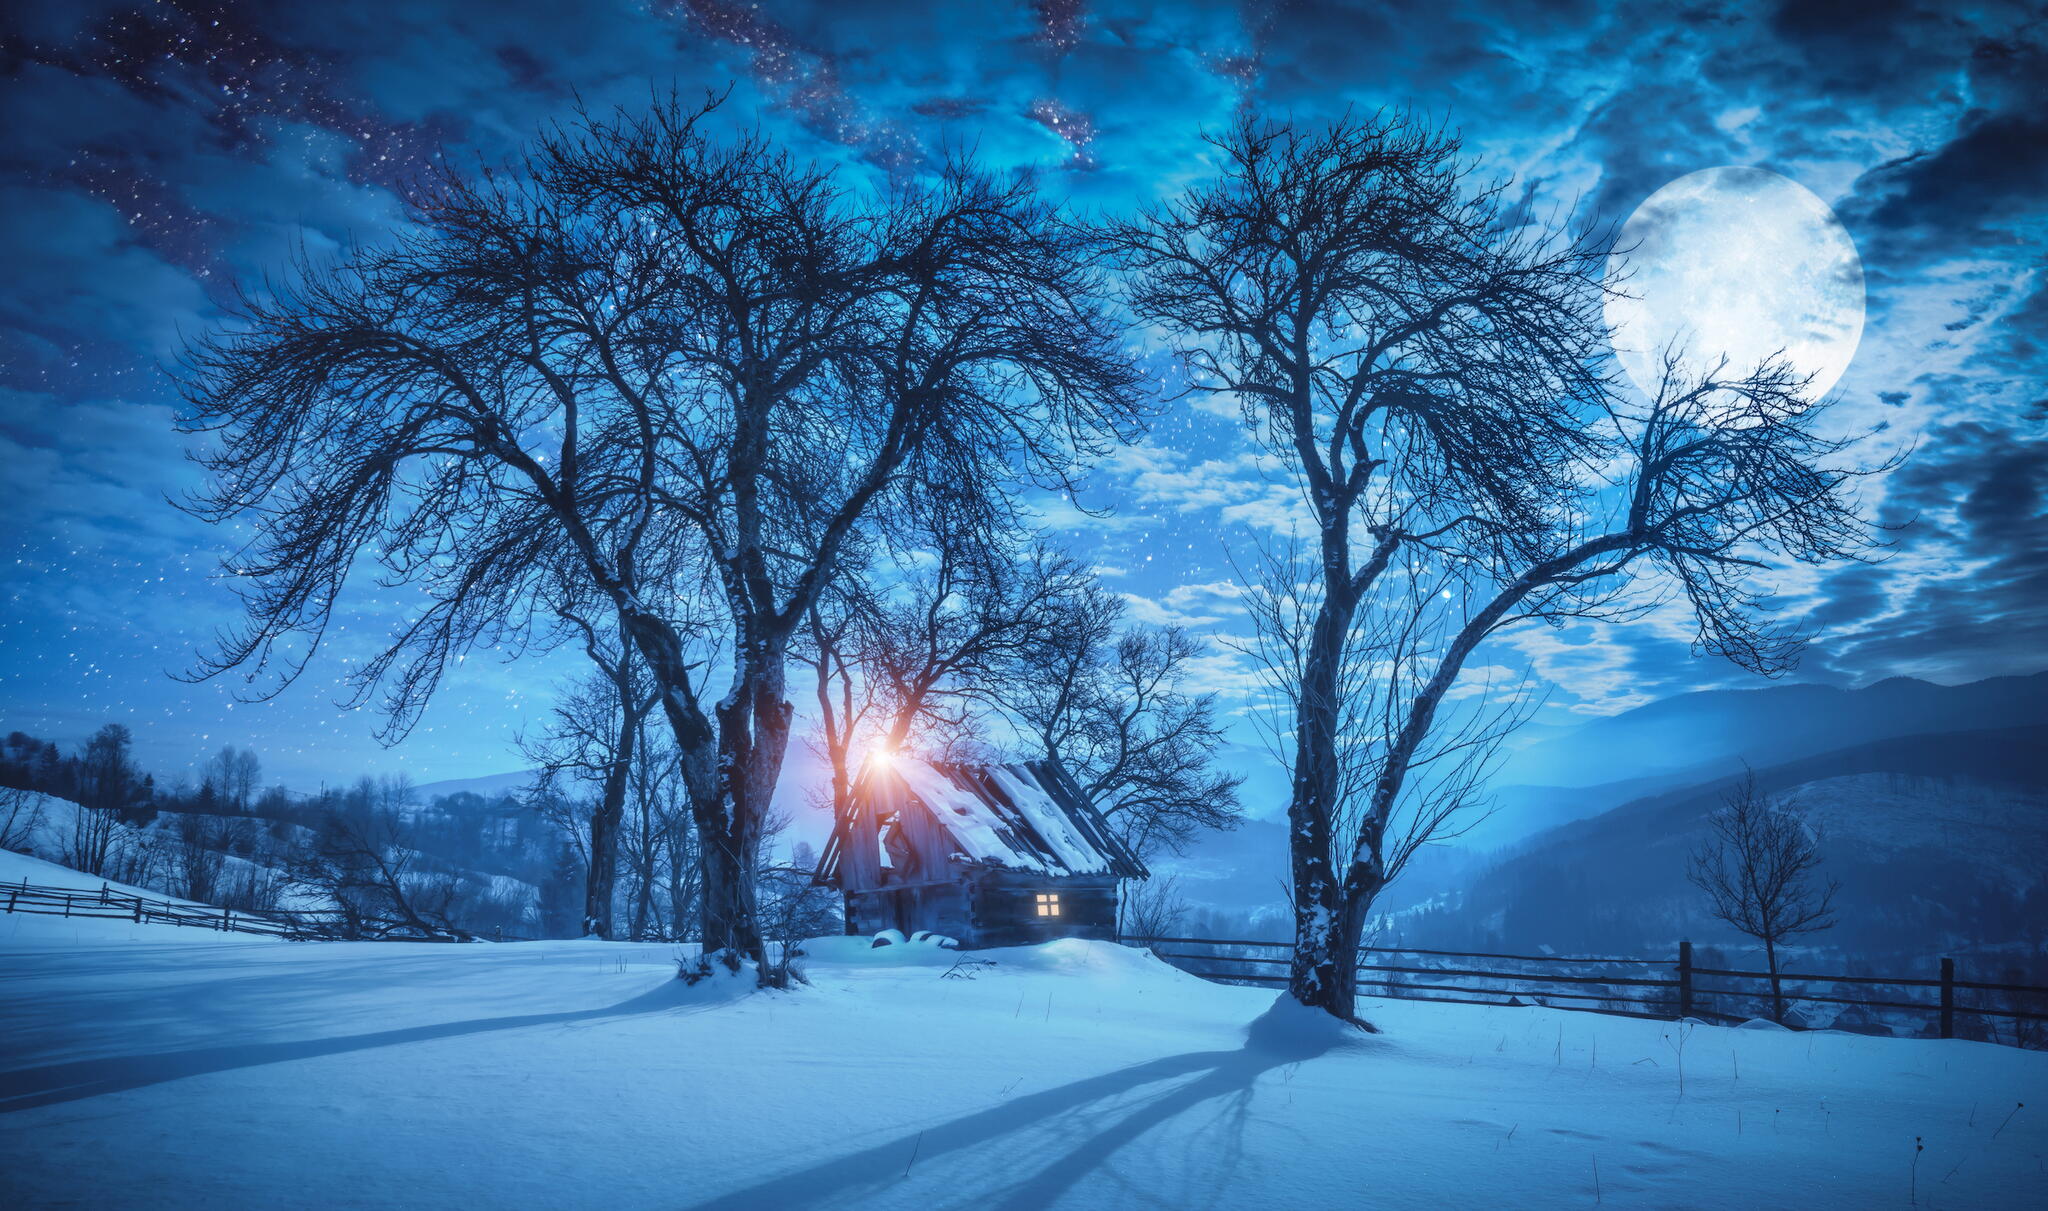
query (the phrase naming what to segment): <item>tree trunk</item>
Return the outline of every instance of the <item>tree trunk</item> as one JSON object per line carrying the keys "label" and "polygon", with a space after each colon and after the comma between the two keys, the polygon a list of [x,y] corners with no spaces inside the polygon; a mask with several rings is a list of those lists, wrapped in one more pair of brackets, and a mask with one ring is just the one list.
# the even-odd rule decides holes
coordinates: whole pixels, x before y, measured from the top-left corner
{"label": "tree trunk", "polygon": [[653,909],[655,860],[657,855],[656,842],[643,805],[640,828],[641,843],[635,864],[636,883],[631,936],[635,941],[647,940]]}
{"label": "tree trunk", "polygon": [[613,909],[618,863],[618,846],[637,723],[630,705],[622,701],[621,727],[603,785],[601,800],[591,819],[591,841],[582,936],[613,940]]}
{"label": "tree trunk", "polygon": [[1355,962],[1344,940],[1357,934],[1332,863],[1333,823],[1339,806],[1340,782],[1337,748],[1339,706],[1337,699],[1343,640],[1351,619],[1343,601],[1327,596],[1319,610],[1299,689],[1294,776],[1289,810],[1294,908],[1295,943],[1288,990],[1297,1001],[1347,1020],[1355,1020]]}
{"label": "tree trunk", "polygon": [[687,941],[691,931],[693,893],[688,883],[688,873],[696,869],[694,858],[688,853],[686,825],[680,817],[671,826],[668,839],[670,858],[668,869],[668,880],[671,940],[678,942]]}
{"label": "tree trunk", "polygon": [[1766,935],[1764,939],[1767,957],[1767,971],[1770,979],[1774,1021],[1781,1025],[1784,1023],[1785,1009],[1781,982],[1775,952],[1774,940]]}
{"label": "tree trunk", "polygon": [[783,652],[757,640],[742,657],[732,692],[717,706],[718,804],[710,819],[699,817],[705,953],[729,949],[754,961],[766,975],[765,953],[756,912],[753,879],[763,824],[768,818],[788,739],[794,707],[783,698]]}
{"label": "tree trunk", "polygon": [[698,831],[700,911],[699,926],[705,955],[727,948],[757,954],[761,949],[751,907],[751,863],[733,860],[751,849],[742,847],[725,803],[726,741],[704,713],[691,685],[680,639],[663,619],[627,604],[621,606],[622,618],[655,683],[662,708],[677,742],[679,767],[688,793],[692,817]]}

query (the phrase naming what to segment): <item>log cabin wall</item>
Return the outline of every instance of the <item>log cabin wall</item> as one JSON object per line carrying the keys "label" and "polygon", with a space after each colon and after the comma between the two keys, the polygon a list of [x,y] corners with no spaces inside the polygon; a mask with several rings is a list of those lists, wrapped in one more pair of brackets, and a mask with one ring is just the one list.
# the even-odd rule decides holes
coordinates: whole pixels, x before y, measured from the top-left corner
{"label": "log cabin wall", "polygon": [[[967,900],[976,946],[1027,945],[1062,937],[1115,940],[1119,881],[1110,875],[1054,877],[1012,870],[979,869],[966,876]],[[1055,892],[1060,897],[1059,916],[1038,917],[1036,895]]]}
{"label": "log cabin wall", "polygon": [[[977,867],[953,882],[927,882],[845,894],[847,934],[866,937],[892,928],[910,934],[922,929],[956,939],[963,948],[1028,945],[1063,937],[1115,940],[1119,884],[1113,876],[1071,876],[1063,878],[1017,871]],[[1036,896],[1049,893],[1059,895],[1059,915],[1040,917]]]}
{"label": "log cabin wall", "polygon": [[964,946],[976,945],[966,889],[960,882],[935,882],[846,893],[846,933],[857,936],[873,935],[894,928],[908,935],[922,929],[957,939]]}

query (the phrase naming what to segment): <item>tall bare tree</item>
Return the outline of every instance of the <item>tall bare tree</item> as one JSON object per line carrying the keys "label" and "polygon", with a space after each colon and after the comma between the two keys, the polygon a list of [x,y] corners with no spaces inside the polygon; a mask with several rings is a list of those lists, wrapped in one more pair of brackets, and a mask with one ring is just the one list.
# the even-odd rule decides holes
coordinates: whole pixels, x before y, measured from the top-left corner
{"label": "tall bare tree", "polygon": [[[525,161],[507,171],[442,175],[418,191],[415,222],[382,248],[354,250],[335,268],[302,266],[292,285],[246,303],[233,327],[192,349],[185,378],[193,428],[217,437],[202,459],[216,478],[194,506],[203,517],[254,521],[255,540],[229,562],[249,618],[199,670],[280,674],[264,690],[291,680],[311,657],[357,554],[374,552],[392,580],[424,589],[424,605],[357,678],[365,697],[384,689],[394,734],[409,728],[454,656],[478,646],[520,651],[561,638],[538,605],[547,579],[566,566],[614,613],[646,667],[676,741],[697,827],[705,947],[763,957],[750,878],[788,735],[786,652],[853,535],[883,512],[921,509],[940,491],[998,519],[1019,474],[1057,482],[1137,421],[1134,372],[1103,304],[1091,244],[1026,185],[950,164],[931,184],[880,194],[851,188],[756,136],[712,137],[711,110],[668,97],[642,112],[583,118],[543,137]],[[732,683],[711,714],[703,711],[674,608],[684,552],[709,567],[731,628]]]}
{"label": "tall bare tree", "polygon": [[236,813],[246,813],[259,788],[261,777],[260,760],[253,750],[225,745],[205,763],[205,780],[213,786],[221,803]]}
{"label": "tall bare tree", "polygon": [[564,615],[580,632],[593,671],[558,696],[542,736],[521,741],[522,752],[540,771],[537,793],[542,802],[563,802],[575,783],[594,785],[597,791],[587,817],[577,820],[586,868],[582,936],[611,940],[615,935],[614,919],[621,834],[632,773],[645,739],[645,722],[656,706],[657,694],[634,649],[621,636],[602,631],[570,612]]}
{"label": "tall bare tree", "polygon": [[102,725],[88,741],[78,766],[78,810],[64,850],[64,863],[87,874],[106,874],[122,843],[119,815],[129,807],[137,792],[137,775],[130,756],[131,734],[123,724]]}
{"label": "tall bare tree", "polygon": [[1723,807],[1709,818],[1710,836],[1691,853],[1687,878],[1708,895],[1714,916],[1764,945],[1772,993],[1773,1021],[1784,1022],[1785,1006],[1777,949],[1790,938],[1831,928],[1835,922],[1832,903],[1839,884],[1820,875],[1822,837],[1793,802],[1773,802],[1761,793],[1751,771],[1729,793]]}
{"label": "tall bare tree", "polygon": [[[1353,1018],[1356,949],[1371,905],[1417,833],[1388,838],[1404,795],[1445,793],[1415,781],[1447,696],[1481,642],[1516,622],[1626,616],[1640,608],[1622,596],[1638,572],[1656,570],[1693,612],[1700,646],[1764,674],[1790,666],[1801,636],[1768,620],[1750,574],[1777,560],[1812,562],[1858,557],[1870,540],[1848,489],[1861,471],[1828,463],[1848,442],[1823,436],[1803,380],[1781,362],[1688,375],[1673,355],[1655,399],[1634,404],[1612,382],[1603,313],[1605,250],[1597,234],[1569,237],[1502,204],[1504,184],[1475,186],[1455,135],[1384,112],[1307,131],[1247,119],[1218,141],[1222,177],[1114,232],[1133,277],[1130,301],[1139,314],[1183,334],[1192,389],[1240,399],[1249,430],[1298,481],[1315,556],[1300,608],[1266,612],[1294,629],[1274,650],[1287,655],[1295,948],[1289,989],[1302,1002]],[[1345,768],[1346,667],[1364,646],[1363,668],[1390,667],[1360,761]],[[1410,818],[1449,822],[1476,782],[1470,777],[1450,780],[1450,797]],[[1410,595],[1419,564],[1449,592],[1444,609]]]}

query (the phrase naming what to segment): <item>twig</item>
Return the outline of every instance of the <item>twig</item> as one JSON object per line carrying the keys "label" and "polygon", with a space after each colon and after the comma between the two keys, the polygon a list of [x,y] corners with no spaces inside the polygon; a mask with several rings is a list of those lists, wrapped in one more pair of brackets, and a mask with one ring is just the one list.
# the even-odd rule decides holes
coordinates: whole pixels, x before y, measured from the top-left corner
{"label": "twig", "polygon": [[920,1131],[914,1143],[913,1150],[903,1175],[906,1179],[910,1173],[918,1152],[921,1147],[921,1143],[923,1132]]}
{"label": "twig", "polygon": [[2019,1110],[2024,1108],[2024,1102],[2017,1102],[2014,1109],[1994,1132],[1992,1139],[1995,1140],[1998,1136],[2012,1120]]}

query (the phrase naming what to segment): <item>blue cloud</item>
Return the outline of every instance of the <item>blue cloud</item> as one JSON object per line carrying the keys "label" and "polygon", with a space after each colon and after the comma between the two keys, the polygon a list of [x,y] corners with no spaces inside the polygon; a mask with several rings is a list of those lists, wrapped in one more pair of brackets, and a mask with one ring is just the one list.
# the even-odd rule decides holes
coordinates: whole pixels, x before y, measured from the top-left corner
{"label": "blue cloud", "polygon": [[[878,182],[964,147],[1089,209],[1123,210],[1209,171],[1201,135],[1246,110],[1312,119],[1355,107],[1406,105],[1455,121],[1485,173],[1519,173],[1526,203],[1587,223],[1619,219],[1671,177],[1719,163],[1758,163],[1798,179],[1834,204],[1862,248],[1872,299],[1864,347],[1842,388],[1848,418],[1922,437],[1914,461],[1884,493],[1887,517],[1906,522],[1893,563],[1792,586],[1823,632],[1809,676],[1862,681],[1905,670],[1948,679],[2048,664],[2040,435],[2048,320],[2042,203],[2048,188],[2048,58],[2024,5],[1819,2],[1656,7],[1454,0],[1421,8],[1318,0],[1189,3],[739,3],[734,0],[293,5],[197,0],[103,2],[23,13],[0,42],[0,191],[9,279],[0,303],[0,436],[12,468],[0,560],[46,581],[0,595],[0,716],[74,740],[105,716],[147,722],[148,757],[165,768],[259,729],[215,687],[184,687],[162,675],[233,613],[225,588],[204,578],[229,537],[180,521],[163,503],[190,475],[165,424],[175,397],[158,369],[185,334],[211,323],[230,283],[277,270],[297,244],[320,256],[402,222],[405,180],[437,156],[502,161],[536,125],[584,105],[632,104],[651,88],[734,90],[730,116]],[[1186,605],[1231,574],[1224,546],[1284,521],[1285,489],[1259,476],[1236,418],[1180,403],[1152,434],[1153,475],[1103,476],[1086,502],[1120,509],[1117,525],[1099,525],[1062,506],[1063,533],[1135,599],[1236,626],[1230,614]],[[1497,664],[1544,663],[1568,682],[1559,708],[1599,710],[1736,675],[1690,657],[1680,636],[1644,626],[1497,652]],[[548,667],[507,670],[481,660],[467,668],[405,755],[423,778],[482,772],[502,760],[521,696],[545,689]],[[255,712],[281,749],[272,769],[302,778],[380,762],[366,719],[335,716],[331,680]],[[392,605],[366,596],[337,637],[337,658],[372,644]]]}

